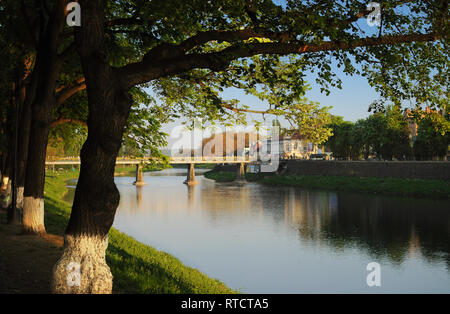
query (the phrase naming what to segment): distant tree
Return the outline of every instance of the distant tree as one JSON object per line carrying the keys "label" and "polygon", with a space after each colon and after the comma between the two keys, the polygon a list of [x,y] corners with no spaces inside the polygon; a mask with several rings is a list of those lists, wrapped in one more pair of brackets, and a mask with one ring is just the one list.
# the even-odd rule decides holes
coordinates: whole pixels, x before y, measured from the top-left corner
{"label": "distant tree", "polygon": [[449,115],[442,116],[435,112],[431,112],[423,115],[418,125],[418,133],[413,147],[415,158],[418,160],[429,160],[435,158],[443,159],[446,155],[450,144],[450,126]]}
{"label": "distant tree", "polygon": [[353,123],[348,121],[344,121],[342,117],[338,116],[331,116],[331,122],[328,126],[332,131],[332,135],[328,139],[325,144],[332,152],[334,158],[341,159],[347,159],[351,157],[351,134]]}
{"label": "distant tree", "polygon": [[54,157],[78,157],[80,153],[83,144],[87,137],[87,127],[83,124],[75,122],[67,122],[63,124],[56,125],[50,130],[48,147],[47,150],[47,156],[50,157],[49,152],[59,152]]}
{"label": "distant tree", "polygon": [[379,158],[390,160],[394,157],[398,159],[403,159],[411,155],[411,151],[408,124],[399,107],[395,106],[388,106],[384,111],[375,113],[364,119],[360,119],[356,123],[346,122],[340,117],[333,117],[333,121],[330,125],[333,131],[333,135],[327,142],[327,146],[333,151],[333,155],[337,158],[350,158],[356,160],[362,158],[367,159],[370,155],[374,154]]}
{"label": "distant tree", "polygon": [[292,105],[289,110],[289,114],[284,115],[286,119],[290,124],[291,128],[287,129],[285,133],[289,134],[300,133],[303,137],[306,140],[316,144],[320,144],[326,141],[332,134],[332,129],[327,126],[331,121],[331,116],[329,112],[330,107],[319,107],[318,103],[304,101],[300,103]]}
{"label": "distant tree", "polygon": [[385,112],[385,125],[386,129],[383,135],[384,138],[380,152],[384,159],[390,160],[394,157],[399,160],[408,159],[411,157],[412,153],[410,133],[408,126],[408,122],[401,110],[399,106],[388,106]]}

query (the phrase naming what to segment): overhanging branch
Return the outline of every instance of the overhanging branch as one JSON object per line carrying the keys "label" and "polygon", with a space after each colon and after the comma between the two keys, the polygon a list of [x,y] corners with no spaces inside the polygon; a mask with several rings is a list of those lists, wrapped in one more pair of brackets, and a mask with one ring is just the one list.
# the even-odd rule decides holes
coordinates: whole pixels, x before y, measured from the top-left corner
{"label": "overhanging branch", "polygon": [[73,85],[66,88],[58,88],[57,93],[58,91],[57,99],[57,103],[60,104],[64,103],[65,101],[77,93],[85,89],[86,89],[85,79],[86,78],[82,77],[75,81]]}
{"label": "overhanging branch", "polygon": [[87,124],[85,121],[77,120],[79,119],[65,118],[62,117],[58,119],[51,122],[50,127],[53,128],[53,127],[67,123],[71,123],[78,124],[85,126],[87,126]]}
{"label": "overhanging branch", "polygon": [[[435,33],[422,34],[389,35],[378,37],[373,37],[363,38],[349,42],[325,41],[319,44],[308,44],[296,42],[285,43],[281,42],[259,43],[248,43],[232,46],[221,51],[202,54],[186,54],[180,55],[172,51],[167,58],[160,58],[156,60],[151,58],[116,69],[118,76],[121,80],[124,87],[128,88],[140,84],[159,78],[180,73],[197,68],[205,68],[215,71],[220,71],[227,67],[232,60],[249,57],[260,54],[271,54],[282,55],[312,53],[325,51],[350,50],[360,47],[369,47],[381,45],[394,45],[403,43],[420,42],[425,42],[438,40],[441,36]],[[173,46],[167,48],[177,49]]]}

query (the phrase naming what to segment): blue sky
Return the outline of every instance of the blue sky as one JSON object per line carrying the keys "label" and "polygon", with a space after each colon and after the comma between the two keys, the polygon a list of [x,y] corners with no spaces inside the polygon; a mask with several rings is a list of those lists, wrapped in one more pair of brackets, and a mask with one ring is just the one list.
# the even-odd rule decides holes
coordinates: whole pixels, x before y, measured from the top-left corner
{"label": "blue sky", "polygon": [[[306,79],[311,87],[305,96],[312,101],[319,102],[321,106],[330,106],[334,107],[329,111],[334,115],[338,115],[343,116],[345,120],[352,121],[367,117],[369,114],[367,110],[370,104],[375,100],[379,99],[379,94],[368,84],[367,79],[357,75],[353,76],[348,76],[342,73],[337,67],[333,66],[334,72],[342,79],[342,89],[335,88],[331,88],[328,96],[324,93],[320,93],[320,87],[315,81],[315,75],[309,73]],[[228,89],[223,94],[224,98],[229,99],[233,98],[238,99],[244,104],[248,105],[252,109],[266,110],[268,106],[261,102],[258,98],[248,95],[241,91],[236,89]],[[253,118],[257,118],[257,115],[252,115]]]}
{"label": "blue sky", "polygon": [[[331,88],[328,96],[320,91],[320,87],[315,81],[316,75],[307,73],[306,80],[312,89],[306,93],[306,97],[311,101],[319,102],[321,106],[330,106],[334,107],[329,111],[334,115],[344,116],[344,120],[353,121],[369,116],[368,108],[371,103],[379,98],[378,94],[368,83],[366,78],[359,76],[347,76],[336,65],[335,61],[333,61],[332,70],[342,81],[342,89],[335,88]],[[246,94],[238,89],[233,88],[225,91],[222,95],[224,99],[238,99],[241,103],[246,105],[255,110],[266,110],[268,106],[255,97]],[[362,32],[361,37],[377,35],[379,28],[376,26],[369,26],[365,18],[361,18],[356,22]],[[262,120],[257,114],[249,114],[248,122],[253,119]],[[181,124],[177,121],[176,123],[165,126],[164,130],[167,132],[175,125]],[[285,5],[285,0],[273,0],[277,5]],[[359,66],[354,64],[357,69]],[[368,0],[367,3],[372,2]]]}
{"label": "blue sky", "polygon": [[[377,93],[368,83],[366,79],[360,76],[347,76],[336,68],[335,71],[342,81],[342,89],[335,88],[331,88],[328,96],[324,93],[320,93],[320,86],[315,81],[314,75],[310,74],[307,75],[307,81],[311,84],[311,89],[306,95],[309,100],[319,102],[321,106],[332,106],[331,113],[335,115],[343,116],[345,120],[354,121],[369,116],[368,107],[373,101],[379,98]],[[254,96],[248,95],[237,89],[228,89],[223,94],[224,99],[239,99],[242,103],[247,105],[252,109],[259,110],[263,110],[267,109],[267,105]],[[171,131],[177,126],[181,125],[181,120],[163,126],[163,131],[170,135]],[[167,137],[168,143],[167,148],[173,148],[175,143],[180,142],[180,138],[173,138]],[[248,114],[248,121],[255,119],[262,121],[261,115],[255,114]],[[184,147],[190,147],[190,140],[186,139],[181,141]],[[199,139],[195,141],[198,143],[193,145],[197,148],[201,141],[201,134]],[[203,137],[210,136],[208,131]],[[274,118],[268,117],[268,123]]]}
{"label": "blue sky", "polygon": [[[311,88],[305,95],[310,101],[318,102],[322,106],[330,106],[334,107],[329,111],[334,115],[344,116],[344,120],[353,121],[369,116],[368,108],[371,103],[379,98],[379,94],[369,84],[366,78],[358,75],[350,76],[345,75],[333,61],[332,70],[342,81],[342,89],[334,88],[331,87],[329,96],[319,90],[321,88],[315,81],[316,75],[309,72],[306,76],[306,80]],[[246,105],[255,110],[265,110],[269,107],[254,96],[248,95],[241,91],[233,88],[224,91],[222,95],[224,99],[238,99],[241,103]],[[377,35],[379,28],[375,26],[369,26],[365,18],[361,18],[357,23],[362,32],[361,37]],[[163,130],[168,133],[177,125],[181,124],[181,120],[164,126]],[[248,122],[254,119],[262,121],[261,115],[253,114],[248,114]],[[279,4],[283,4],[285,2],[278,0],[274,1]],[[408,10],[407,7],[400,7],[399,10]],[[271,121],[273,117],[267,119]],[[281,118],[282,125],[284,124]]]}
{"label": "blue sky", "polygon": [[[322,106],[332,106],[330,113],[334,115],[344,116],[344,120],[353,121],[369,116],[368,107],[373,101],[379,99],[379,94],[369,84],[366,78],[358,75],[350,76],[345,75],[337,66],[332,65],[333,72],[342,80],[342,89],[335,88],[331,87],[330,92],[328,96],[320,91],[320,86],[315,81],[315,75],[310,73],[306,75],[306,79],[312,89],[306,93],[306,97],[311,101],[317,102]],[[259,110],[266,110],[268,105],[252,95],[247,95],[241,90],[235,88],[231,88],[224,91],[222,95],[224,99],[237,99],[243,104],[247,105],[250,109]],[[173,128],[181,124],[181,119],[163,126],[163,131],[170,134]],[[256,120],[263,121],[261,114],[247,114],[247,121]],[[273,116],[266,116],[268,124],[273,118]],[[281,123],[284,125],[282,118]]]}

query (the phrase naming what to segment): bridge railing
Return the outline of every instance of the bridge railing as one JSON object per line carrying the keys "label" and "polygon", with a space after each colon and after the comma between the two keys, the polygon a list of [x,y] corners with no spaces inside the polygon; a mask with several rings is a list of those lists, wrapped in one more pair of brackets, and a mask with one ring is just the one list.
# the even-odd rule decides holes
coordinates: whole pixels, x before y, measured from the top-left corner
{"label": "bridge railing", "polygon": [[[243,157],[241,156],[227,156],[223,157],[201,156],[196,156],[192,157],[188,156],[178,156],[169,158],[169,163],[174,164],[203,163],[246,163],[251,162],[256,160],[248,156]],[[46,161],[46,165],[69,165],[80,164],[80,158],[62,158],[60,159],[54,159]],[[116,164],[134,164],[154,162],[161,160],[156,158],[150,158],[143,158],[129,159],[119,158],[116,160]]]}

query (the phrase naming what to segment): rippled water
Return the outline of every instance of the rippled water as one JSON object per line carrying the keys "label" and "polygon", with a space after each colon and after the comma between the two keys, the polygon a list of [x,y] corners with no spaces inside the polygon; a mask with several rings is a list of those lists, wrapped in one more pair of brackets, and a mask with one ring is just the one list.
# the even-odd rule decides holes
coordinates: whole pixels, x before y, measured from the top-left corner
{"label": "rippled water", "polygon": [[[121,201],[114,223],[114,227],[153,247],[173,254],[186,264],[196,268],[210,276],[221,280],[231,287],[248,293],[377,292],[450,292],[450,202],[307,190],[285,187],[272,187],[251,183],[240,185],[233,183],[216,183],[201,176],[197,177],[199,185],[191,187],[182,184],[186,174],[184,169],[171,169],[160,172],[146,173],[144,178],[148,185],[138,188],[132,185],[133,177],[117,177],[116,182],[121,194]],[[381,266],[381,287],[369,287],[366,282],[367,271],[366,267],[369,262],[378,262]]]}

